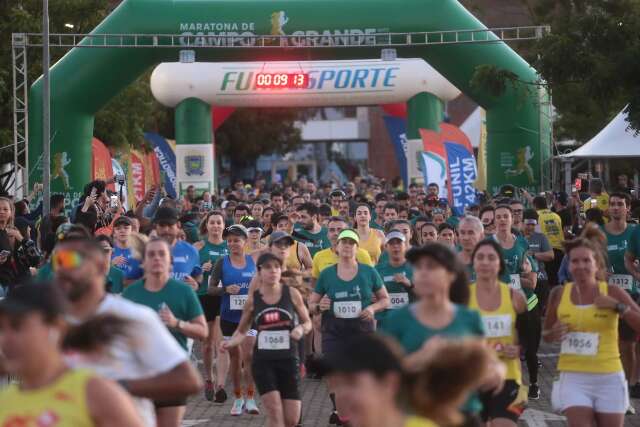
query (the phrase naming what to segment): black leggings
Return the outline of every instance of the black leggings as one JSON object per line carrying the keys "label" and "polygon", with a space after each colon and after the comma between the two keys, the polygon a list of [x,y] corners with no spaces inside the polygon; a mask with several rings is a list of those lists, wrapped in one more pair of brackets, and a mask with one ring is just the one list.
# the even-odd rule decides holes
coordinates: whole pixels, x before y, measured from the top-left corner
{"label": "black leggings", "polygon": [[529,375],[529,384],[535,384],[538,380],[538,360],[537,353],[540,344],[542,327],[541,320],[540,303],[535,308],[518,316],[516,325],[520,342],[524,350],[525,358]]}

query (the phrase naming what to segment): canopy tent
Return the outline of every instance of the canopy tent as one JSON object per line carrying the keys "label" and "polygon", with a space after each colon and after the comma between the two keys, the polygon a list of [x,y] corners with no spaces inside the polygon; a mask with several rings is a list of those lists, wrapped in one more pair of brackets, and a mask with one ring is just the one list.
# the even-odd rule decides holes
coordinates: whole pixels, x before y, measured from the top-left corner
{"label": "canopy tent", "polygon": [[640,135],[636,135],[634,130],[628,129],[627,114],[622,110],[610,123],[588,142],[572,152],[562,155],[563,158],[613,158],[640,157]]}

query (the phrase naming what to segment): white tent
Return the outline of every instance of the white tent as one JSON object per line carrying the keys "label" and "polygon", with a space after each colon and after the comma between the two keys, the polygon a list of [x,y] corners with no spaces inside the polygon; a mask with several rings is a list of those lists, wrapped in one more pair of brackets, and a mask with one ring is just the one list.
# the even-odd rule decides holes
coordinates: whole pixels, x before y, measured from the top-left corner
{"label": "white tent", "polygon": [[635,135],[635,130],[628,129],[627,115],[623,110],[603,129],[594,137],[588,142],[572,152],[561,156],[567,158],[612,158],[635,157],[640,157],[640,135]]}

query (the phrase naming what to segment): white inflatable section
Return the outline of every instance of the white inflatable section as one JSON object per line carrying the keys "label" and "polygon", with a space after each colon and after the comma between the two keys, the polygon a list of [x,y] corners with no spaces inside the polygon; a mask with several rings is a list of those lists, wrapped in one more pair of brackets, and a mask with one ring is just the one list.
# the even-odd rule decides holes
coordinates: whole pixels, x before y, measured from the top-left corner
{"label": "white inflatable section", "polygon": [[[444,101],[452,100],[461,93],[458,89],[422,59],[398,59],[390,61],[374,60],[257,62],[217,63],[194,62],[190,63],[163,63],[157,66],[151,75],[151,90],[157,100],[167,107],[174,107],[185,99],[193,97],[215,106],[244,107],[309,107],[386,104],[404,102],[418,93],[425,92],[433,94]],[[256,75],[266,73],[307,74],[310,82],[306,88],[256,88]]]}

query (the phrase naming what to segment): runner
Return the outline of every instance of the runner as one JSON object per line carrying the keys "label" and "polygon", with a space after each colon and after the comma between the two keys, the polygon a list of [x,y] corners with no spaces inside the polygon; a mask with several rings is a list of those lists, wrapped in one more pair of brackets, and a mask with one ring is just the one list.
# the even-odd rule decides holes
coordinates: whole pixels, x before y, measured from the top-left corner
{"label": "runner", "polygon": [[488,205],[483,207],[480,211],[479,217],[483,225],[485,237],[492,236],[495,232],[495,212],[493,206]]}
{"label": "runner", "polygon": [[[203,342],[202,355],[203,359],[205,384],[205,398],[210,401],[215,400],[216,403],[223,403],[228,399],[223,384],[214,384],[212,377],[213,358],[217,359],[216,366],[217,377],[225,377],[229,367],[228,355],[220,355],[216,358],[216,351],[222,341],[219,316],[221,300],[220,296],[208,295],[209,281],[213,265],[221,258],[229,254],[226,242],[222,237],[225,227],[223,214],[219,211],[210,211],[200,225],[200,234],[207,238],[193,245],[199,252],[200,262],[203,272],[203,277],[197,292],[208,326],[208,336]],[[212,285],[217,287],[217,283]]]}
{"label": "runner", "polygon": [[[316,285],[309,302],[310,311],[318,314],[322,313],[322,349],[324,354],[335,352],[338,345],[360,334],[374,331],[374,317],[376,313],[385,309],[389,306],[389,296],[379,275],[373,267],[357,262],[356,251],[359,245],[359,235],[352,229],[344,229],[339,234],[336,245],[338,260],[336,265],[329,266],[320,273]],[[335,398],[331,382],[328,385],[333,406],[333,412],[330,418],[330,424],[344,423],[346,419],[341,419],[339,415],[339,405]],[[374,294],[378,302],[372,304],[371,299]]]}
{"label": "runner", "polygon": [[[382,328],[383,333],[395,338],[407,354],[404,359],[406,366],[415,366],[420,363],[428,346],[428,341],[432,338],[438,336],[450,338],[484,337],[484,329],[479,312],[466,308],[469,298],[469,288],[464,268],[452,251],[444,245],[437,243],[429,243],[421,247],[413,248],[406,254],[406,258],[412,266],[414,290],[418,301],[393,312],[386,318]],[[477,397],[472,397],[463,408],[468,425],[479,422],[479,413],[482,407]],[[498,374],[503,367],[494,367],[495,375],[491,375],[492,381],[485,384],[488,389],[493,389],[499,386],[502,379]]]}
{"label": "runner", "polygon": [[473,252],[478,242],[481,241],[484,236],[484,232],[482,222],[475,216],[467,215],[461,219],[459,226],[459,245],[458,256],[465,267],[469,280],[475,281],[475,273],[473,267]]}
{"label": "runner", "polygon": [[266,244],[261,240],[264,234],[264,230],[262,226],[259,221],[253,220],[248,220],[241,223],[247,228],[248,236],[246,252],[250,254],[254,252],[260,252],[266,248]]}
{"label": "runner", "polygon": [[[627,223],[627,217],[630,201],[629,195],[625,193],[612,193],[609,198],[609,211],[610,221],[602,227],[607,240],[608,270],[609,274],[608,279],[609,284],[624,289],[635,302],[638,297],[637,283],[625,267],[625,253],[630,245],[631,236],[637,226]],[[627,381],[631,386],[631,391],[635,390],[634,397],[638,396],[639,388],[633,381],[637,376],[638,362],[636,358],[637,342],[640,337],[624,320],[619,323],[619,344],[621,359]],[[630,409],[634,408],[630,404]]]}
{"label": "runner", "polygon": [[386,262],[377,264],[375,268],[382,278],[390,299],[390,305],[389,309],[376,314],[377,327],[380,328],[385,318],[393,310],[398,309],[414,301],[413,284],[411,283],[412,271],[409,264],[405,258],[407,248],[405,244],[406,238],[404,234],[397,230],[392,230],[387,235],[385,239],[385,249],[388,254],[388,259]]}
{"label": "runner", "polygon": [[[129,396],[116,384],[100,377],[90,371],[71,369],[64,360],[61,345],[67,326],[65,320],[65,300],[61,290],[48,283],[16,286],[5,299],[0,302],[0,351],[3,355],[3,367],[11,374],[20,378],[20,382],[0,391],[0,426],[41,426],[58,425],[71,427],[116,426],[140,427],[144,425]],[[103,338],[110,339],[109,333],[127,334],[113,326]]]}
{"label": "runner", "polygon": [[114,314],[130,322],[126,337],[119,338],[110,344],[103,343],[106,347],[99,358],[97,354],[71,354],[66,358],[70,366],[91,369],[97,373],[120,383],[135,399],[136,406],[147,427],[163,426],[161,417],[157,422],[152,400],[163,401],[183,399],[201,390],[202,382],[196,370],[191,366],[187,355],[160,320],[156,311],[106,293],[105,284],[108,257],[97,242],[78,235],[66,237],[57,246],[52,256],[52,263],[56,282],[66,294],[70,302],[68,318],[70,323],[79,323],[101,315]]}
{"label": "runner", "polygon": [[112,266],[111,262],[113,247],[113,242],[109,236],[105,235],[100,235],[95,239],[99,242],[108,258],[106,262],[108,262],[108,272],[106,278],[105,289],[110,293],[117,294],[121,294],[124,289],[125,276],[123,271],[116,267]]}
{"label": "runner", "polygon": [[438,229],[436,225],[430,222],[422,224],[420,231],[422,238],[422,246],[428,243],[437,241]]}
{"label": "runner", "polygon": [[551,287],[555,286],[559,284],[557,274],[564,255],[563,247],[564,237],[563,223],[560,217],[557,213],[551,211],[548,207],[546,198],[542,196],[538,196],[533,199],[533,204],[539,215],[538,221],[541,232],[546,236],[554,251],[554,258],[551,262],[547,263],[547,269],[549,276],[549,283]]}
{"label": "runner", "polygon": [[[302,297],[298,291],[281,283],[281,276],[283,265],[281,258],[268,252],[259,257],[257,261],[258,275],[261,285],[249,297],[243,309],[241,321],[231,339],[222,344],[221,350],[226,351],[239,346],[246,338],[250,325],[257,325],[258,335],[254,349],[252,370],[267,418],[267,426],[272,427],[294,427],[301,417],[301,402],[298,349],[295,342],[301,340],[303,336],[311,331],[311,321]],[[296,319],[300,319],[300,323],[296,325]]]}
{"label": "runner", "polygon": [[293,235],[296,240],[301,242],[308,248],[312,259],[316,253],[331,246],[327,233],[327,229],[321,226],[318,219],[318,208],[310,203],[304,203],[298,207],[296,211],[298,215],[298,224],[294,224],[294,230],[283,230]]}
{"label": "runner", "polygon": [[455,250],[457,237],[456,234],[455,227],[450,224],[446,222],[441,224],[438,228],[438,241]]}
{"label": "runner", "polygon": [[629,405],[629,397],[618,346],[618,322],[621,317],[636,331],[640,331],[640,309],[625,291],[598,279],[598,270],[602,264],[602,251],[594,241],[578,238],[565,244],[565,251],[569,258],[569,268],[574,281],[552,290],[544,326],[543,338],[550,342],[562,342],[558,366],[561,378],[553,384],[552,397],[553,408],[564,413],[570,427],[594,425],[612,427],[623,426],[625,412]]}
{"label": "runner", "polygon": [[534,270],[527,254],[528,244],[524,237],[513,234],[512,229],[513,219],[510,205],[498,205],[494,211],[496,227],[496,233],[494,237],[502,249],[502,253],[505,263],[505,267],[500,277],[501,281],[509,284],[512,289],[523,292],[527,302],[527,311],[519,315],[517,321],[517,328],[520,342],[523,348],[529,376],[529,382],[530,398],[539,399],[538,375],[539,367],[537,352],[540,344],[541,333],[542,315],[535,290],[537,283],[537,274]]}
{"label": "runner", "polygon": [[[256,272],[255,263],[250,255],[245,254],[245,250],[248,233],[242,225],[236,224],[226,229],[224,235],[227,241],[229,254],[216,262],[211,275],[209,292],[214,295],[222,293],[222,299],[220,313],[220,325],[224,341],[229,340],[237,328],[242,314],[242,310],[248,298],[250,283]],[[252,360],[252,353],[256,335],[256,330],[250,329],[247,333],[248,338],[240,347],[229,349],[230,363],[230,370],[234,387],[234,400],[230,415],[239,416],[245,411],[250,414],[259,414],[259,410],[254,399],[254,384],[250,368]],[[216,378],[218,385],[225,385],[226,377]],[[241,377],[243,376],[246,389],[246,397],[243,392]],[[218,287],[218,283],[222,283],[222,287]]]}
{"label": "runner", "polygon": [[508,284],[500,281],[499,276],[506,267],[499,244],[491,239],[485,239],[476,246],[472,255],[474,270],[476,274],[476,281],[470,285],[469,308],[479,310],[489,345],[496,351],[507,370],[506,382],[500,391],[492,390],[483,391],[480,396],[483,405],[482,418],[486,424],[501,426],[516,426],[520,415],[524,410],[523,404],[527,401],[521,397],[520,390],[522,382],[522,376],[519,357],[520,353],[516,331],[516,315],[526,312],[526,301],[522,293],[510,288]]}
{"label": "runner", "polygon": [[[206,321],[195,292],[183,282],[170,278],[171,258],[169,245],[164,239],[156,238],[150,240],[146,246],[143,259],[144,278],[130,285],[123,294],[123,298],[158,311],[160,318],[183,349],[190,353],[188,338],[204,340],[208,334]],[[180,427],[186,407],[186,399],[155,401],[159,425],[175,427]]]}
{"label": "runner", "polygon": [[177,210],[169,207],[160,207],[156,212],[153,222],[157,236],[164,239],[169,245],[171,249],[172,266],[171,273],[171,278],[182,281],[189,285],[195,291],[198,289],[202,274],[202,270],[200,266],[198,252],[193,245],[178,239],[179,234],[181,230],[179,223],[179,214]]}
{"label": "runner", "polygon": [[[425,357],[409,372],[402,365],[402,352],[395,343],[378,335],[361,335],[349,341],[335,353],[323,359],[320,365],[336,385],[337,394],[349,414],[350,424],[355,427],[434,427],[438,425],[460,425],[461,417],[458,410],[470,391],[478,387],[486,376],[492,356],[482,341],[448,342],[434,342]],[[398,404],[400,394],[407,397],[408,405]]]}
{"label": "runner", "polygon": [[113,222],[113,243],[114,243],[111,262],[116,267],[120,269],[124,272],[125,278],[124,285],[127,286],[143,276],[143,272],[140,266],[140,260],[134,256],[131,246],[130,238],[133,228],[133,224],[132,219],[126,216],[120,216]]}
{"label": "runner", "polygon": [[374,264],[376,264],[382,252],[385,240],[384,233],[379,230],[373,229],[370,227],[371,215],[370,206],[367,204],[359,204],[356,209],[355,216],[355,220],[356,228],[360,238],[360,246],[368,252]]}
{"label": "runner", "polygon": [[[290,218],[283,214],[274,217],[275,232],[278,231],[287,235],[292,238],[292,245],[285,255],[284,253],[279,254],[285,261],[284,267],[287,269],[297,270],[305,273],[306,278],[312,267],[312,258],[310,251],[306,245],[295,239],[291,233],[296,233],[294,230],[294,226]],[[270,235],[269,246],[272,252],[274,241]],[[253,257],[256,261],[260,253]]]}
{"label": "runner", "polygon": [[529,248],[528,252],[533,261],[537,266],[537,275],[536,294],[540,300],[541,308],[541,312],[545,313],[546,302],[548,298],[549,290],[549,283],[545,263],[553,261],[554,257],[553,249],[545,235],[536,231],[538,227],[538,213],[533,209],[526,209],[523,215],[523,236],[526,240]]}

